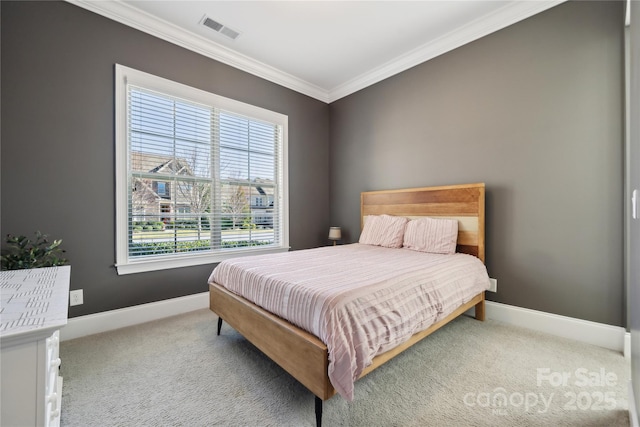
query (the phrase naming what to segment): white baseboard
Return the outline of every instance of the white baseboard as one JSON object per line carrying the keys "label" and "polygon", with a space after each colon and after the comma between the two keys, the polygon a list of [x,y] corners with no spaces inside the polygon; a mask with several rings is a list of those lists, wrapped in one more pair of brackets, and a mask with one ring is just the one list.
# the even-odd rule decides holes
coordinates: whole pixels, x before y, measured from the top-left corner
{"label": "white baseboard", "polygon": [[630,427],[640,427],[639,425],[637,409],[635,404],[635,400],[633,387],[631,379],[628,383],[629,387],[629,394],[628,405],[629,409]]}
{"label": "white baseboard", "polygon": [[[625,336],[626,332],[624,328],[595,322],[528,309],[490,301],[485,301],[485,314],[487,318],[553,335],[571,339],[614,350],[622,353],[627,351],[625,345]],[[467,313],[473,317],[474,312],[472,308]]]}
{"label": "white baseboard", "polygon": [[209,292],[197,294],[151,303],[74,318],[69,319],[67,325],[60,330],[60,339],[63,341],[126,327],[209,307]]}
{"label": "white baseboard", "polygon": [[[494,302],[486,301],[486,317],[509,324],[526,328],[603,347],[622,352],[627,356],[630,350],[630,337],[624,328],[523,308],[508,305]],[[61,340],[63,341],[112,330],[143,323],[192,311],[209,307],[209,292],[203,293],[146,304],[69,319],[68,324],[60,330]],[[473,308],[467,313],[473,316]]]}
{"label": "white baseboard", "polygon": [[624,352],[623,350],[624,357],[630,361],[631,359],[631,335],[629,332],[625,332],[624,341]]}

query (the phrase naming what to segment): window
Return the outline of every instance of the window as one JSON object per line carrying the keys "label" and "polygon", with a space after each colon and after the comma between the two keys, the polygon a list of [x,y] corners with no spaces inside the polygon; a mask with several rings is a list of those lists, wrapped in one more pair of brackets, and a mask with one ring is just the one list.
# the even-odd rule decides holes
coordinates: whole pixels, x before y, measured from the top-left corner
{"label": "window", "polygon": [[168,183],[164,182],[157,182],[157,195],[163,198],[169,198],[168,185]]}
{"label": "window", "polygon": [[[116,64],[116,263],[119,274],[123,274],[218,262],[229,257],[288,250],[287,131],[287,116],[219,96]],[[260,203],[258,213],[252,202],[263,197],[271,201],[267,207]]]}

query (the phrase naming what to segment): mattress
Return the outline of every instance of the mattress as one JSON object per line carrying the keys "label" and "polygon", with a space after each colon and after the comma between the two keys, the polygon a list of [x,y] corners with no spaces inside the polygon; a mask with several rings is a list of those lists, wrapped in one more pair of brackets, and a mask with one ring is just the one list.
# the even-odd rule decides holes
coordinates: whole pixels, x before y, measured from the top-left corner
{"label": "mattress", "polygon": [[433,254],[404,249],[387,248],[357,243],[276,254],[251,256],[227,260],[219,264],[212,273],[208,281],[219,285],[316,336],[327,345],[329,356],[328,376],[336,391],[349,401],[353,399],[354,382],[377,355],[396,347],[416,333],[426,329],[489,287],[489,279],[484,264],[474,256],[462,254]]}

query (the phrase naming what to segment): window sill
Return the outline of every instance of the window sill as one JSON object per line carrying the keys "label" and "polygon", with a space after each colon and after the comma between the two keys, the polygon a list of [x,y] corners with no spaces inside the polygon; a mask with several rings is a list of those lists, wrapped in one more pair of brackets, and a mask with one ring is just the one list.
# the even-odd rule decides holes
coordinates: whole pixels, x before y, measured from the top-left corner
{"label": "window sill", "polygon": [[167,257],[133,261],[126,264],[117,264],[116,267],[118,275],[122,275],[178,268],[201,265],[218,263],[227,259],[255,255],[286,252],[290,249],[287,247],[280,247],[278,248],[264,248],[248,250],[244,249],[235,251],[231,250],[224,253],[206,254],[196,255],[192,254]]}

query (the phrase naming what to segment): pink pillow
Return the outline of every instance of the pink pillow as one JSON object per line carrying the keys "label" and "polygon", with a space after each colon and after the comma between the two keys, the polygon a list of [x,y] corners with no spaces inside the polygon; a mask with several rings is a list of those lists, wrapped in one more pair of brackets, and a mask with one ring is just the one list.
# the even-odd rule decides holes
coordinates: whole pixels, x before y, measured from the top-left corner
{"label": "pink pillow", "polygon": [[438,219],[427,217],[409,221],[405,230],[403,246],[406,248],[417,251],[442,254],[451,254],[455,253],[456,249],[458,230],[458,221],[454,219]]}
{"label": "pink pillow", "polygon": [[364,244],[380,246],[392,248],[400,248],[403,244],[403,238],[405,229],[408,219],[404,217],[385,215],[369,215],[364,217],[364,226],[358,243]]}

